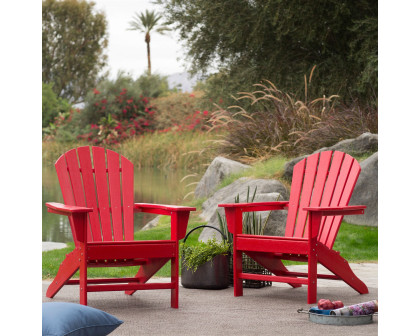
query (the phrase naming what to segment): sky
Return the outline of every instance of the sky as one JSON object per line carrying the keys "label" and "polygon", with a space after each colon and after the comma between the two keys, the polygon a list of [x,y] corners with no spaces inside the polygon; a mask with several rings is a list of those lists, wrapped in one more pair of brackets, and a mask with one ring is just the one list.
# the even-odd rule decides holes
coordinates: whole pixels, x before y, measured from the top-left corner
{"label": "sky", "polygon": [[[144,73],[147,69],[147,51],[143,33],[127,30],[129,23],[136,12],[144,12],[146,9],[161,12],[161,6],[155,5],[150,1],[146,0],[93,0],[96,4],[94,9],[104,11],[108,24],[108,38],[109,44],[106,52],[108,56],[108,68],[111,78],[115,78],[118,71],[122,70],[130,74],[135,78]],[[172,31],[164,36],[157,33],[151,33],[151,61],[152,73],[158,73],[161,75],[169,75],[186,71],[184,59],[185,59],[181,45],[177,40],[177,33]]]}

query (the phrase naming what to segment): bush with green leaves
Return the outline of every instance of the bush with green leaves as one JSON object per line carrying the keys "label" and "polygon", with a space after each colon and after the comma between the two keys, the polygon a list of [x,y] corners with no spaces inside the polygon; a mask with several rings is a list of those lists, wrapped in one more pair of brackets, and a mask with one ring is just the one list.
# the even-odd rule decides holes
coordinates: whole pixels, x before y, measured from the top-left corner
{"label": "bush with green leaves", "polygon": [[85,105],[83,111],[83,121],[87,124],[98,124],[103,117],[110,115],[117,120],[127,120],[141,116],[146,117],[147,113],[145,109],[150,99],[144,95],[138,83],[129,76],[120,71],[115,80],[106,79],[102,81],[85,96]]}
{"label": "bush with green leaves", "polygon": [[69,112],[70,108],[70,105],[68,101],[62,98],[58,97],[54,92],[52,88],[52,84],[42,83],[42,127],[44,128],[48,127],[52,123],[53,123],[55,118],[61,113]]}
{"label": "bush with green leaves", "polygon": [[225,255],[229,254],[231,245],[227,241],[217,242],[216,238],[212,238],[205,243],[203,242],[199,243],[198,245],[188,246],[184,243],[180,243],[180,249],[182,256],[182,261],[184,266],[191,270],[196,271],[199,266],[211,260],[218,255]]}

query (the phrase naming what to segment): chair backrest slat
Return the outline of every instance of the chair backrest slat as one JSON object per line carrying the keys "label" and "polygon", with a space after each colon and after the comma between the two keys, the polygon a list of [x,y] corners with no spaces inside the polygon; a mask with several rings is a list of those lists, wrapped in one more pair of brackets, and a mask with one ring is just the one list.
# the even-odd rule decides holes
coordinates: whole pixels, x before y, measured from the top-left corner
{"label": "chair backrest slat", "polygon": [[307,220],[307,211],[303,211],[302,208],[309,206],[311,200],[312,192],[314,187],[315,177],[317,172],[317,168],[319,155],[318,153],[308,157],[306,160],[305,176],[301,193],[301,195],[298,214],[297,221],[294,233],[294,237],[303,237],[305,227]]}
{"label": "chair backrest slat", "polygon": [[121,189],[120,174],[119,155],[113,151],[107,150],[108,176],[110,200],[111,201],[112,221],[113,232],[114,240],[123,240],[123,231],[121,207]]}
{"label": "chair backrest slat", "polygon": [[[326,207],[331,205],[331,201],[336,185],[340,170],[344,157],[344,153],[340,152],[335,152],[331,162],[331,165],[329,171],[327,180],[324,188],[322,200],[320,206]],[[326,219],[324,216],[321,221],[319,232],[321,233]]]}
{"label": "chair backrest slat", "polygon": [[[60,187],[62,191],[63,199],[64,203],[70,205],[76,205],[73,193],[69,174],[67,169],[67,165],[64,153],[60,158],[56,161],[55,166]],[[72,218],[69,218],[73,237],[75,236],[75,231],[74,224]]]}
{"label": "chair backrest slat", "polygon": [[86,201],[86,206],[93,208],[93,211],[89,213],[89,219],[92,235],[92,239],[95,241],[100,241],[102,240],[100,224],[99,219],[98,209],[95,188],[95,184],[92,167],[92,162],[89,147],[79,147],[77,150],[82,177],[85,195]]}
{"label": "chair backrest slat", "polygon": [[291,186],[291,191],[294,191],[290,195],[287,220],[285,232],[285,237],[292,237],[294,233],[294,230],[296,222],[297,212],[299,207],[299,203],[303,180],[305,171],[306,159],[299,162],[294,166],[292,183]]}
{"label": "chair backrest slat", "polygon": [[[337,186],[340,185],[340,189],[342,189],[340,197],[337,192],[337,195],[333,199],[333,206],[346,206],[349,202],[356,183],[361,170],[360,166],[356,160],[350,156],[346,156],[345,160],[343,161],[343,165],[342,174],[337,182]],[[343,216],[337,216],[326,219],[323,230],[326,230],[329,226],[329,233],[325,235],[323,231],[321,236],[320,234],[319,240],[331,249],[334,243],[343,218]],[[342,183],[344,185],[341,187]]]}
{"label": "chair backrest slat", "polygon": [[[350,170],[354,159],[348,155],[346,155],[342,163],[339,173],[334,191],[331,199],[330,206],[335,207],[335,206],[346,205],[344,204],[340,204],[341,197],[347,180],[348,176]],[[325,244],[331,234],[335,233],[331,231],[332,227],[332,224],[336,216],[329,216],[325,218],[324,223],[322,227],[319,232],[319,241]]]}
{"label": "chair backrest slat", "polygon": [[133,207],[134,201],[134,167],[132,163],[127,159],[121,155],[121,168],[122,192],[123,208],[124,230],[124,240],[128,241],[134,239],[134,224],[133,217],[134,211]]}
{"label": "chair backrest slat", "polygon": [[100,147],[93,147],[92,151],[94,167],[95,172],[96,188],[101,225],[103,241],[112,241],[112,231],[111,220],[110,207],[108,187],[108,181],[106,164],[105,155],[105,150]]}
{"label": "chair backrest slat", "polygon": [[[332,151],[327,151],[325,152],[321,152],[320,154],[317,172],[313,192],[310,203],[310,206],[320,206],[322,198],[324,192],[324,188],[328,174],[329,169],[331,161]],[[307,226],[305,228],[304,236],[306,239],[309,235],[309,230]]]}
{"label": "chair backrest slat", "polygon": [[[331,207],[348,205],[352,193],[358,177],[360,173],[360,166],[356,160],[349,155],[341,152],[325,151],[327,152],[317,153],[310,156],[296,164],[294,168],[288,217],[286,225],[286,236],[300,237],[308,237],[307,218],[307,212],[302,210],[303,207],[309,206],[333,206]],[[327,247],[332,248],[336,238],[343,216],[330,216],[322,218],[318,236],[318,240],[326,245]]]}
{"label": "chair backrest slat", "polygon": [[[77,206],[86,206],[85,194],[81,177],[79,164],[76,150],[72,149],[65,153],[66,163],[67,161],[67,167],[69,174],[73,192],[75,202]],[[87,241],[92,241],[92,234],[90,229],[88,229],[87,236]]]}

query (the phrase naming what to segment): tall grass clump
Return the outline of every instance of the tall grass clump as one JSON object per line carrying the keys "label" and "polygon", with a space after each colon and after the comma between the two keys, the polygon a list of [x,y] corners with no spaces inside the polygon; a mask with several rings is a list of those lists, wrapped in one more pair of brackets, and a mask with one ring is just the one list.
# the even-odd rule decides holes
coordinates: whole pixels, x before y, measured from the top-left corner
{"label": "tall grass clump", "polygon": [[191,170],[195,170],[200,166],[202,166],[212,160],[214,153],[210,150],[203,151],[204,144],[214,139],[215,135],[204,132],[174,132],[158,133],[154,133],[146,134],[130,139],[120,144],[116,147],[118,152],[126,157],[139,167],[179,168],[183,168]]}
{"label": "tall grass clump", "polygon": [[[240,161],[250,163],[263,160],[275,155],[290,157],[310,153],[322,147],[330,146],[344,139],[356,137],[366,131],[377,132],[377,113],[374,109],[364,108],[356,105],[352,106],[345,106],[339,103],[337,95],[310,100],[307,95],[308,89],[305,90],[305,96],[303,100],[299,100],[294,96],[281,91],[271,82],[266,81],[262,84],[255,84],[256,90],[252,92],[240,92],[237,100],[238,104],[225,109],[221,108],[212,114],[210,121],[212,128],[224,128],[229,130],[216,141],[221,154]],[[245,110],[241,105],[243,101],[251,102],[252,112]],[[308,86],[305,77],[305,85]]]}

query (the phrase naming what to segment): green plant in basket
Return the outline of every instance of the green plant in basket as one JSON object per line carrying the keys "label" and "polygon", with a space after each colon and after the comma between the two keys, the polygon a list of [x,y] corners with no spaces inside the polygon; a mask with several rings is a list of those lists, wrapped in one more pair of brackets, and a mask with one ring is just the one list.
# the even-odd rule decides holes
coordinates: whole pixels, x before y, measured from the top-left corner
{"label": "green plant in basket", "polygon": [[226,241],[218,242],[215,237],[204,243],[200,243],[194,246],[188,246],[184,243],[180,243],[180,249],[182,256],[182,261],[184,266],[191,270],[196,271],[199,266],[211,260],[218,255],[227,255],[230,251],[230,246],[231,244]]}

